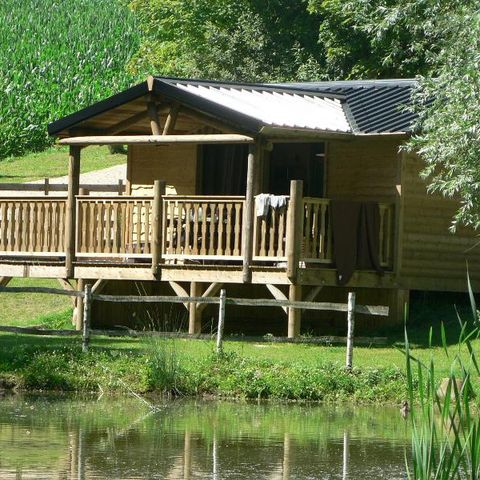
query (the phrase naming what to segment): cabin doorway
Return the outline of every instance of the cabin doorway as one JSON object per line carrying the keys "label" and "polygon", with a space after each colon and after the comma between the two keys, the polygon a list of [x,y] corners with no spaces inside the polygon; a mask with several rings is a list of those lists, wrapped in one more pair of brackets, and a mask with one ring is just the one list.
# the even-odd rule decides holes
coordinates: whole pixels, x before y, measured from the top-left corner
{"label": "cabin doorway", "polygon": [[325,143],[275,143],[270,156],[269,172],[268,192],[277,195],[288,195],[289,193],[291,180],[303,180],[303,195],[307,197],[323,197],[325,193]]}
{"label": "cabin doorway", "polygon": [[[314,197],[323,197],[325,193],[325,143],[276,143],[267,157],[265,165],[261,168],[263,175],[260,171],[260,188],[262,192],[277,195],[288,195],[290,190],[290,180],[303,180],[303,196]],[[244,196],[246,192],[248,145],[204,145],[199,149],[198,176],[198,184],[197,193],[203,195],[223,195]]]}
{"label": "cabin doorway", "polygon": [[200,148],[199,155],[199,176],[200,194],[205,195],[221,195],[244,196],[246,192],[246,184],[248,157],[248,145],[241,145],[234,144],[230,145],[204,145]]}

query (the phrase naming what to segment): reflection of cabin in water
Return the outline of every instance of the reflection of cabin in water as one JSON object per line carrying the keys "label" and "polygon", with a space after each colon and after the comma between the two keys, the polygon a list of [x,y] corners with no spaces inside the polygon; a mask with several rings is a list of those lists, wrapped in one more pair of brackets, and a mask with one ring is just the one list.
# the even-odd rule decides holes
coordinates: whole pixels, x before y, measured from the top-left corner
{"label": "reflection of cabin in water", "polygon": [[[49,132],[70,148],[68,197],[0,197],[0,281],[6,283],[10,277],[42,277],[94,282],[101,278],[104,291],[111,293],[137,292],[214,296],[224,285],[229,296],[289,298],[295,300],[345,301],[347,290],[356,290],[359,303],[388,304],[391,308],[390,322],[399,322],[410,290],[464,291],[465,287],[465,251],[476,243],[473,232],[463,229],[453,236],[448,230],[457,202],[428,194],[418,174],[422,166],[418,157],[398,151],[411,129],[412,115],[400,109],[409,101],[413,81],[327,82],[277,85],[237,84],[149,77],[147,81],[49,125]],[[105,197],[78,192],[82,147],[106,144],[128,144],[127,195]],[[335,324],[334,317],[290,309],[258,310],[229,307],[227,328],[233,331],[288,333],[291,337],[302,331],[325,332]],[[130,312],[107,305],[93,307],[96,324],[119,324],[153,312]],[[188,303],[190,333],[209,329],[210,307]],[[478,253],[470,249],[471,270],[475,272]],[[374,327],[374,320],[366,319],[362,325]],[[337,266],[344,275],[339,285]]]}

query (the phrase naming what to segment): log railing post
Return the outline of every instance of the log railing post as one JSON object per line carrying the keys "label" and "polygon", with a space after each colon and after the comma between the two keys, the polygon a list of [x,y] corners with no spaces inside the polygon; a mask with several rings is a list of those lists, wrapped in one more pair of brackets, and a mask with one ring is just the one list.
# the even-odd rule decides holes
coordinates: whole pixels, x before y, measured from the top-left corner
{"label": "log railing post", "polygon": [[80,162],[80,146],[70,146],[69,159],[68,192],[67,196],[66,209],[65,234],[65,256],[66,278],[74,278],[74,264],[76,248],[76,197],[79,192]]}
{"label": "log railing post", "polygon": [[[155,180],[154,185],[153,208],[152,239],[151,245],[152,259],[152,272],[156,277],[159,273],[162,254],[162,245],[163,227],[162,223],[163,215],[163,197],[165,194],[165,182],[160,180]],[[145,231],[145,235],[149,234]]]}
{"label": "log railing post", "polygon": [[247,175],[246,194],[244,212],[243,235],[242,247],[243,251],[243,282],[247,283],[251,282],[251,266],[253,255],[254,212],[255,208],[254,190],[255,188],[255,181],[257,166],[257,155],[258,149],[256,144],[249,144]]}
{"label": "log railing post", "polygon": [[287,215],[286,247],[287,259],[287,277],[294,283],[296,282],[301,252],[303,237],[303,182],[300,180],[292,180],[290,186],[290,198]]}

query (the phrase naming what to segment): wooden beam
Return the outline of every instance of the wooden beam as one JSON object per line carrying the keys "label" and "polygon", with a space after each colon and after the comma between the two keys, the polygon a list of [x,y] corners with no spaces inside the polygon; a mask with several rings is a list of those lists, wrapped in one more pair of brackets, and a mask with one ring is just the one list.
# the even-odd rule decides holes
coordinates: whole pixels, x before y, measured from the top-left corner
{"label": "wooden beam", "polygon": [[251,282],[251,266],[253,255],[253,238],[255,207],[254,191],[255,185],[255,178],[257,174],[257,153],[258,151],[257,144],[249,145],[247,172],[246,197],[244,206],[243,237],[242,241],[243,257],[243,282],[247,283]]}
{"label": "wooden beam", "polygon": [[73,265],[75,257],[76,245],[76,197],[79,191],[80,163],[80,149],[78,145],[70,145],[68,184],[68,191],[66,205],[65,236],[66,259],[65,257],[66,277],[71,279],[74,275],[74,269]]}
{"label": "wooden beam", "polygon": [[169,135],[174,130],[178,114],[180,109],[180,105],[178,104],[174,104],[171,108],[166,119],[162,135]]}
{"label": "wooden beam", "polygon": [[[186,291],[181,285],[176,282],[172,281],[168,281],[169,284],[176,294],[177,296],[182,297],[189,297],[188,293]],[[189,302],[184,302],[183,304],[187,310],[188,312],[189,310]]]}
{"label": "wooden beam", "polygon": [[0,278],[0,286],[3,287],[7,286],[10,281],[11,281],[13,277],[3,276],[1,277]]}
{"label": "wooden beam", "polygon": [[204,125],[208,126],[225,133],[234,133],[239,131],[238,129],[234,129],[212,118],[183,106],[182,106],[181,110],[182,116],[186,116],[203,124]]}
{"label": "wooden beam", "polygon": [[104,130],[104,134],[108,136],[117,134],[124,131],[130,127],[148,118],[149,114],[148,110],[145,110],[131,116]]}
{"label": "wooden beam", "polygon": [[[202,295],[202,297],[206,298],[207,297],[214,297],[220,290],[223,286],[225,284],[221,283],[214,282],[208,287]],[[197,312],[201,313],[206,308],[207,304],[197,304],[196,306]]]}
{"label": "wooden beam", "polygon": [[92,287],[91,292],[93,294],[97,294],[101,292],[107,283],[107,280],[103,279],[98,279],[94,284]]}
{"label": "wooden beam", "polygon": [[[269,291],[276,300],[288,300],[287,296],[277,287],[271,284],[266,284],[266,286]],[[288,308],[284,306],[280,307],[284,310],[284,312],[288,314]]]}
{"label": "wooden beam", "polygon": [[147,103],[147,107],[148,115],[150,119],[150,126],[152,133],[152,135],[160,135],[161,133],[160,122],[156,104],[154,101],[150,101]]}
{"label": "wooden beam", "polygon": [[114,145],[116,144],[127,145],[173,144],[179,143],[194,144],[233,144],[254,143],[254,139],[248,136],[236,134],[197,134],[195,135],[137,135],[105,136],[89,136],[64,138],[59,140],[59,144],[64,145],[80,146],[95,145]]}
{"label": "wooden beam", "polygon": [[305,297],[304,301],[313,302],[317,296],[323,288],[323,285],[319,285],[312,288]]}

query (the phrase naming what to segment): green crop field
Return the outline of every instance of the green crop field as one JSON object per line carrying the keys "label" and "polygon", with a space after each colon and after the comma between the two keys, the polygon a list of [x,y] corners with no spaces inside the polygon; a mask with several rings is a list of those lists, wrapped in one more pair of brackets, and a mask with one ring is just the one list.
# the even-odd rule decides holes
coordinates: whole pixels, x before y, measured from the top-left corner
{"label": "green crop field", "polygon": [[47,123],[128,87],[135,80],[125,71],[125,65],[138,46],[138,36],[133,17],[125,4],[118,0],[28,0],[21,2],[14,0],[1,0],[0,5],[0,85],[2,93],[0,104],[0,158],[42,150],[53,141],[47,134]]}

